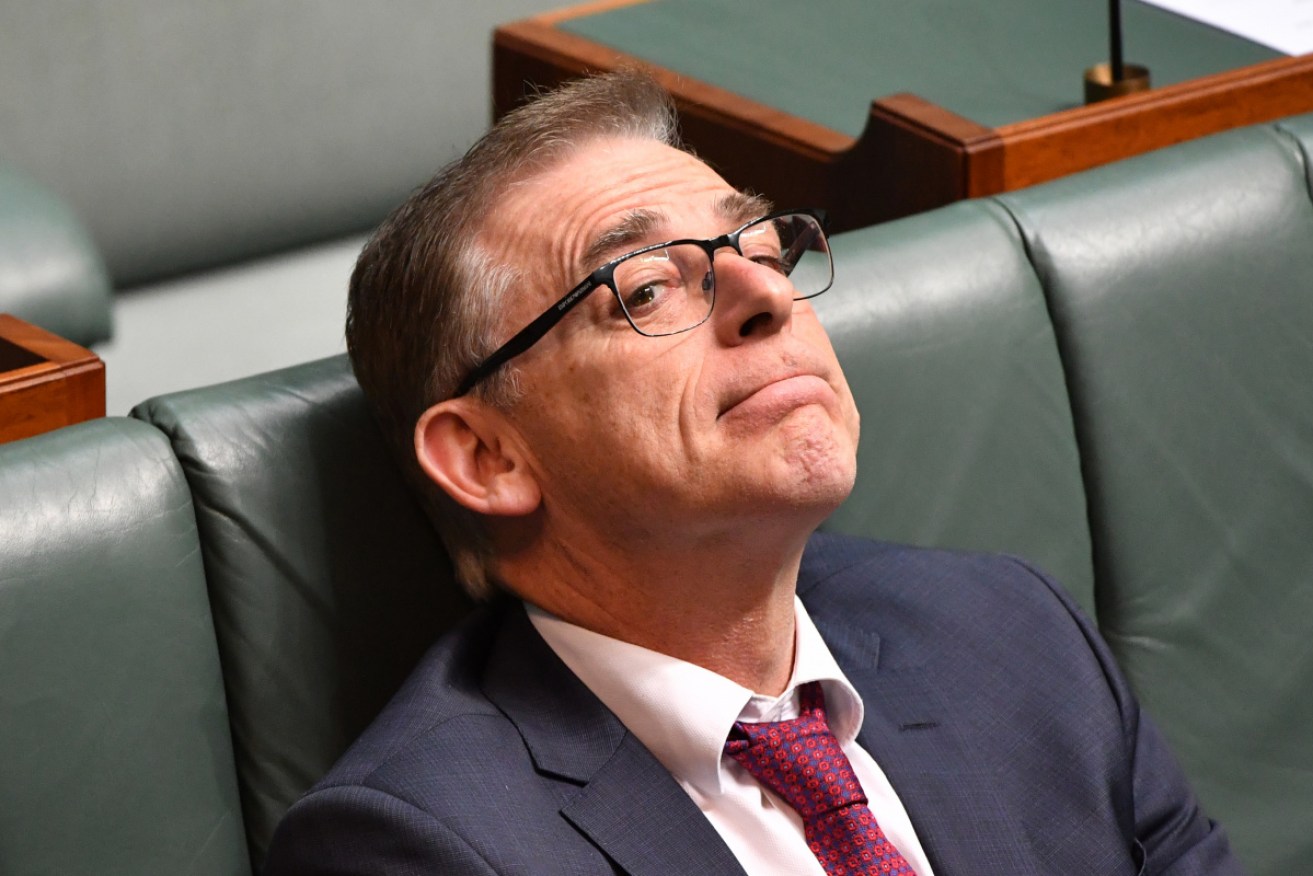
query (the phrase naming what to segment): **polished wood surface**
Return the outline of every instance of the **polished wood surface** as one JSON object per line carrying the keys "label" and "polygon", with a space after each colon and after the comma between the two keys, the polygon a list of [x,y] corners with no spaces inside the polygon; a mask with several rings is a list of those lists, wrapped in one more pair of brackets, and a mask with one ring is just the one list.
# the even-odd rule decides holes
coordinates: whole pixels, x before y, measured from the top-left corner
{"label": "polished wood surface", "polygon": [[1270,121],[1313,110],[1313,54],[1279,59],[1179,84],[1130,95],[999,128],[1004,150],[1002,190],[1014,189],[1223,130]]}
{"label": "polished wood surface", "polygon": [[535,92],[583,74],[627,66],[645,68],[674,96],[685,141],[734,185],[763,193],[781,205],[821,206],[831,211],[831,230],[842,231],[921,211],[962,199],[1016,189],[1204,135],[1313,110],[1313,55],[1283,58],[995,128],[985,126],[908,93],[873,100],[864,132],[856,138],[651,64],[558,28],[557,23],[643,0],[603,0],[504,25],[493,33],[494,113],[499,117]]}
{"label": "polished wood surface", "polygon": [[105,372],[103,362],[91,351],[8,314],[0,314],[0,442],[15,440],[105,415]]}

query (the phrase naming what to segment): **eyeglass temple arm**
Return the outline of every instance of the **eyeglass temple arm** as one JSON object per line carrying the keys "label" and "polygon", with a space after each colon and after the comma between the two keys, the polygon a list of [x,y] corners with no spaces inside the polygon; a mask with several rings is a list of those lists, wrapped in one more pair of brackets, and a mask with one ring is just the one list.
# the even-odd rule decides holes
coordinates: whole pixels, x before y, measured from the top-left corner
{"label": "eyeglass temple arm", "polygon": [[510,360],[523,353],[536,343],[576,305],[595,286],[590,278],[565,295],[552,307],[526,326],[475,368],[461,383],[453,397],[463,397],[480,382]]}
{"label": "eyeglass temple arm", "polygon": [[825,241],[825,227],[827,223],[827,214],[823,209],[804,209],[781,211],[772,214],[767,218],[780,217],[790,215],[807,215],[816,221],[816,225],[808,229],[806,234],[800,234],[790,245],[786,254],[788,262],[793,263],[818,240]]}
{"label": "eyeglass temple arm", "polygon": [[816,228],[809,228],[806,234],[799,235],[791,244],[786,253],[786,261],[790,264],[795,264],[805,251],[811,249],[813,244],[820,238]]}
{"label": "eyeglass temple arm", "polygon": [[[785,259],[788,264],[795,265],[805,251],[812,249],[814,244],[818,241],[826,241],[824,229],[826,217],[821,210],[794,212],[810,215],[817,220],[817,225],[810,227],[805,234],[800,234],[790,245],[786,253]],[[817,250],[829,256],[828,243]],[[803,297],[812,297],[818,293]]]}

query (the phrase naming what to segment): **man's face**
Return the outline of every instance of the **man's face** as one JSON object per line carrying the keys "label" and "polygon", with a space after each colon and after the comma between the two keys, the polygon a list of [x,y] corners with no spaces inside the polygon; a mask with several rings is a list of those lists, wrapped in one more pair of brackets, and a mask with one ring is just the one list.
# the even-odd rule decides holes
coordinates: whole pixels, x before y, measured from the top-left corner
{"label": "man's face", "polygon": [[[726,248],[715,259],[716,300],[710,320],[690,332],[664,337],[643,337],[629,326],[609,289],[599,288],[516,362],[525,395],[507,413],[540,486],[544,512],[627,545],[643,539],[717,539],[752,521],[793,519],[808,532],[850,492],[854,477],[859,415],[826,334],[807,302],[795,302],[789,279]],[[526,281],[506,304],[500,340],[506,340],[602,263],[646,245],[677,238],[710,238],[734,229],[761,213],[704,164],[687,154],[648,140],[600,139],[582,147],[556,166],[511,189],[480,240],[493,257],[519,267]],[[608,233],[615,245],[598,250]]]}

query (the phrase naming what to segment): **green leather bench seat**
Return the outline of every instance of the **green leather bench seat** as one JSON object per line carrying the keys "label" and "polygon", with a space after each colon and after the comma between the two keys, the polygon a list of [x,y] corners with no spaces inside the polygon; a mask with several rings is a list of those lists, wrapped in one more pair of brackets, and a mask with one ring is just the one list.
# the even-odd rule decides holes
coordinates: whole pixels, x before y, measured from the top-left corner
{"label": "green leather bench seat", "polygon": [[1313,206],[1309,185],[1308,139],[1313,116],[1290,124],[1305,136],[1303,148],[1288,131],[1268,126],[1224,134],[998,199],[1015,215],[1049,300],[1067,376],[1089,498],[1099,624],[1152,716],[1161,723],[1209,810],[1227,825],[1239,855],[1256,873],[1305,873],[1313,856],[1313,414]]}
{"label": "green leather bench seat", "polygon": [[142,424],[122,418],[95,421],[0,447],[0,795],[0,871],[13,876],[142,876],[147,873],[234,876],[249,873],[224,694],[191,500],[181,470],[162,434]]}
{"label": "green leather bench seat", "polygon": [[1092,613],[1094,578],[1079,459],[1061,362],[1040,284],[1029,264],[1017,230],[1006,213],[988,201],[959,203],[934,213],[840,235],[834,241],[836,286],[813,303],[827,326],[862,413],[857,485],[848,501],[828,521],[825,528],[913,544],[1009,552],[1027,557],[1056,577]]}
{"label": "green leather bench seat", "polygon": [[97,250],[77,217],[59,198],[32,180],[0,165],[0,313],[10,313],[85,347],[111,337],[111,291],[108,275]]}
{"label": "green leather bench seat", "polygon": [[439,540],[389,459],[344,356],[223,385],[154,399],[132,412],[166,432],[191,487],[227,686],[241,798],[253,860],[260,861],[277,820],[295,798],[328,769],[391,696],[429,645],[467,610],[467,601],[453,582]]}

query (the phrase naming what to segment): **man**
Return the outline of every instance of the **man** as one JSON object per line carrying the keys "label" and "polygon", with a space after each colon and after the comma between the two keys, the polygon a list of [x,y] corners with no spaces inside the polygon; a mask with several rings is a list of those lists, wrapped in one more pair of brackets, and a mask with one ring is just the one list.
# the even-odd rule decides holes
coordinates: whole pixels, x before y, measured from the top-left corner
{"label": "man", "polygon": [[642,873],[1219,874],[1239,872],[1221,830],[1208,821],[1093,630],[1055,586],[1015,560],[890,547],[812,533],[853,487],[859,415],[832,349],[807,300],[830,286],[830,257],[819,217],[806,211],[776,213],[760,199],[738,192],[675,143],[671,113],[661,92],[641,75],[621,74],[573,83],[510,116],[393,215],[363,252],[352,283],[348,334],[355,371],[474,594],[503,594],[429,653],[396,698],[328,776],[292,808],[273,841],[267,873]]}

